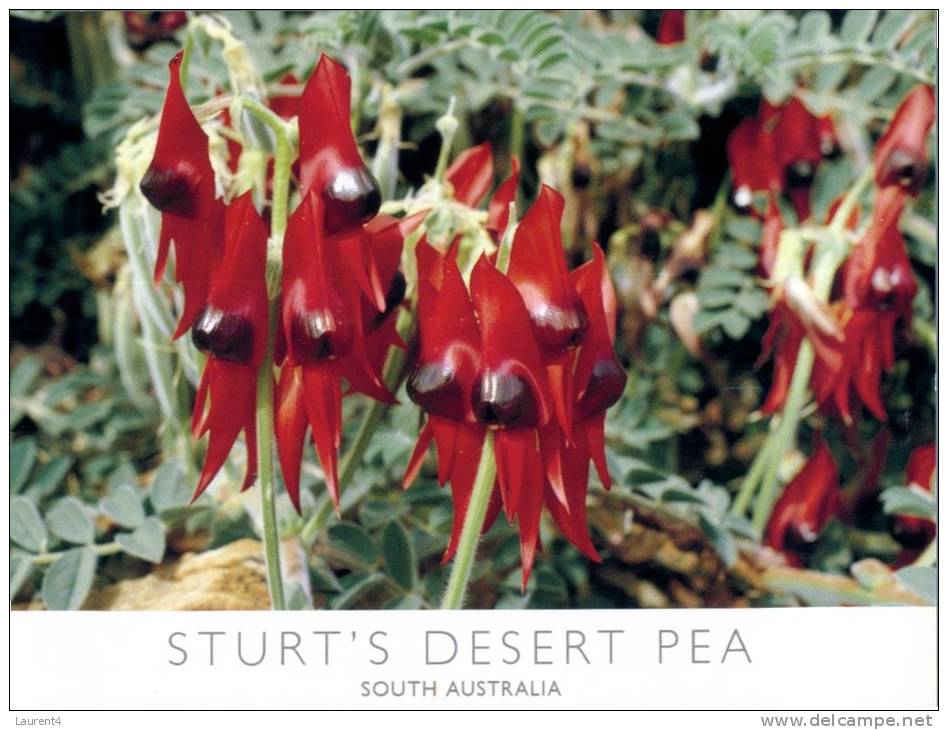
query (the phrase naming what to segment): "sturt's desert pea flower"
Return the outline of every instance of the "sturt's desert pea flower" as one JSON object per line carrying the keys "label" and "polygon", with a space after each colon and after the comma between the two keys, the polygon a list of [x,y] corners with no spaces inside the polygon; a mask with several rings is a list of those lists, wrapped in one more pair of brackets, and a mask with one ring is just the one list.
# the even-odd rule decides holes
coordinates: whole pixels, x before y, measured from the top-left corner
{"label": "sturt's desert pea flower", "polygon": [[[444,560],[451,559],[457,546],[474,483],[477,461],[488,430],[493,430],[497,477],[484,529],[503,511],[509,521],[519,521],[524,586],[529,577],[538,543],[540,513],[545,503],[565,536],[592,559],[598,559],[585,523],[585,498],[591,460],[608,486],[602,431],[605,410],[621,396],[626,377],[613,352],[615,297],[597,246],[594,259],[570,274],[567,270],[558,232],[562,208],[554,191],[545,188],[520,223],[515,234],[508,273],[501,272],[485,255],[479,258],[472,271],[469,291],[456,264],[456,244],[446,254],[421,241],[416,248],[419,276],[418,304],[420,347],[418,361],[408,383],[408,393],[429,415],[409,464],[405,480],[407,486],[417,474],[427,447],[435,441],[439,483],[451,482],[455,522]],[[517,256],[530,258],[537,270],[528,272]]]}
{"label": "sturt's desert pea flower", "polygon": [[268,306],[266,282],[267,227],[255,209],[249,192],[238,198],[225,210],[224,245],[219,261],[214,263],[209,283],[207,299],[196,318],[192,330],[192,341],[208,358],[198,388],[193,412],[192,431],[197,438],[209,432],[209,443],[204,465],[195,493],[195,498],[205,490],[224,462],[239,433],[244,432],[248,450],[247,472],[243,485],[245,489],[251,485],[256,474],[255,423],[257,373],[265,357],[268,333]]}
{"label": "sturt's desert pea flower", "polygon": [[674,45],[685,40],[686,36],[685,10],[666,10],[662,12],[656,36],[656,41],[661,45]]}
{"label": "sturt's desert pea flower", "polygon": [[[910,488],[919,489],[929,493],[933,492],[937,458],[937,445],[933,443],[915,448],[910,455],[905,468],[906,483]],[[920,549],[927,545],[934,538],[936,527],[934,521],[922,517],[907,515],[897,515],[895,522],[895,534],[897,539],[908,548]]]}
{"label": "sturt's desert pea flower", "polygon": [[785,193],[792,203],[800,220],[808,218],[810,213],[809,196],[813,178],[824,156],[831,155],[836,148],[836,134],[830,117],[818,117],[812,114],[798,97],[794,96],[780,107],[762,100],[757,116],[744,119],[732,133],[727,142],[727,153],[735,191],[734,200],[739,207],[749,207],[754,193]]}
{"label": "sturt's desert pea flower", "polygon": [[[493,183],[495,170],[490,142],[486,142],[461,152],[445,170],[445,178],[451,185],[454,199],[470,208],[479,208],[487,196]],[[506,229],[509,216],[510,204],[515,201],[519,183],[520,169],[519,160],[515,154],[510,161],[511,171],[509,177],[497,187],[488,204],[488,215],[485,227],[495,242],[499,242]]]}
{"label": "sturt's desert pea flower", "polygon": [[839,478],[837,466],[827,445],[820,439],[813,454],[797,474],[787,485],[775,505],[765,532],[765,544],[785,553],[789,561],[796,565],[802,564],[801,555],[808,551],[828,522],[836,515],[840,498]]}
{"label": "sturt's desert pea flower", "polygon": [[843,298],[834,304],[833,309],[842,329],[840,357],[832,361],[818,357],[813,374],[814,393],[824,409],[832,404],[846,423],[854,421],[849,396],[854,392],[870,412],[879,420],[886,420],[886,413],[880,390],[881,374],[895,365],[895,330],[900,322],[910,324],[912,316],[911,304],[917,291],[917,285],[901,234],[898,228],[904,195],[900,188],[891,186],[877,193],[872,220],[864,235],[853,248],[841,271]]}
{"label": "sturt's desert pea flower", "polygon": [[321,196],[325,205],[325,229],[330,233],[368,222],[378,211],[382,200],[378,185],[360,154],[351,129],[351,80],[344,66],[326,55],[321,56],[304,89],[299,107],[300,175],[301,190],[304,199],[312,190]]}
{"label": "sturt's desert pea flower", "polygon": [[155,272],[156,281],[163,277],[171,244],[175,250],[174,276],[184,289],[184,308],[176,331],[175,338],[187,331],[207,297],[211,262],[221,255],[224,203],[216,197],[215,175],[210,160],[207,137],[189,106],[181,85],[180,72],[183,52],[178,52],[169,63],[170,78],[159,125],[155,154],[140,184],[140,189],[147,200],[163,214]]}
{"label": "sturt's desert pea flower", "polygon": [[926,85],[918,85],[909,92],[898,108],[894,117],[887,130],[877,143],[874,157],[876,185],[881,188],[896,184],[914,196],[919,192],[928,170],[928,157],[926,149],[926,140],[935,118],[935,97],[933,87]]}
{"label": "sturt's desert pea flower", "polygon": [[[390,347],[405,347],[395,328],[395,316],[405,294],[404,281],[397,269],[403,238],[421,222],[423,214],[400,220],[379,216],[364,227],[359,225],[331,235],[325,229],[326,202],[312,190],[289,218],[283,249],[283,276],[277,361],[283,363],[276,393],[275,427],[281,465],[288,494],[298,510],[300,463],[308,425],[333,502],[338,506],[339,490],[337,467],[342,430],[341,419],[342,380],[348,384],[348,393],[362,393],[383,402],[395,402],[382,377],[383,362]],[[373,290],[366,285],[370,265],[386,288],[379,308]],[[362,258],[367,251],[372,263]]]}

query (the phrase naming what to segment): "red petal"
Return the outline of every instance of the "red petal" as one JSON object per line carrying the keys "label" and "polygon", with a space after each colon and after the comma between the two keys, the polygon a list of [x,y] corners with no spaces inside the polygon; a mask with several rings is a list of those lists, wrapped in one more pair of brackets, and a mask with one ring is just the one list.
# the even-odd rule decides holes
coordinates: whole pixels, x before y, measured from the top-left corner
{"label": "red petal", "polygon": [[[601,558],[591,540],[588,532],[586,502],[589,468],[589,454],[585,439],[578,434],[576,446],[568,447],[564,442],[561,446],[566,504],[553,494],[550,483],[545,496],[545,502],[554,519],[566,538],[576,546],[582,553],[595,562],[601,562]],[[578,428],[586,429],[589,424],[584,424]]]}
{"label": "red petal", "polygon": [[[517,513],[520,538],[522,573],[522,590],[525,590],[532,569],[539,540],[539,523],[544,494],[544,471],[541,454],[537,446],[528,442],[525,451],[524,480],[519,492]],[[509,431],[500,431],[496,442],[500,444],[503,436],[509,438],[511,434],[523,432]],[[533,444],[537,444],[537,434],[531,430],[525,433],[532,439]]]}
{"label": "red petal", "polygon": [[333,363],[319,363],[302,365],[305,408],[312,433],[312,437],[333,503],[339,510],[338,451],[341,441],[341,397],[340,380]]}
{"label": "red petal", "polygon": [[266,280],[266,265],[267,227],[253,205],[250,191],[234,200],[227,208],[224,225],[225,232],[223,254],[212,271],[207,303],[225,312],[238,314],[251,323],[253,337],[251,364],[259,366],[265,355],[269,322]]}
{"label": "red petal", "polygon": [[465,205],[474,208],[478,208],[493,184],[494,173],[491,146],[488,141],[480,145],[466,150],[458,155],[446,171],[445,176],[454,189],[454,198]]}
{"label": "red petal", "polygon": [[[441,562],[448,562],[456,551],[477,473],[485,432],[483,428],[433,417],[436,431],[436,440],[447,429],[453,430],[451,441],[453,445],[453,452],[451,456],[452,467],[450,476],[453,510],[452,534]],[[482,532],[488,529],[493,520],[486,518]],[[439,472],[441,468],[442,449],[439,444]]]}
{"label": "red petal", "polygon": [[685,40],[686,36],[685,14],[685,10],[663,10],[656,36],[656,41],[661,45],[674,45]]}
{"label": "red petal", "polygon": [[[271,109],[282,118],[288,120],[295,116],[299,116],[300,102],[300,97],[292,95],[277,95],[269,97],[268,104]],[[292,73],[286,73],[280,80],[280,85],[295,85],[299,83],[299,79]]]}
{"label": "red petal", "polygon": [[[773,135],[764,129],[762,122],[756,118],[747,118],[740,123],[729,138],[726,146],[736,197],[741,198],[745,189],[748,194],[759,191],[780,190],[781,180],[775,157]],[[738,200],[742,207],[750,203],[749,197],[746,201]]]}
{"label": "red petal", "polygon": [[770,191],[768,195],[768,204],[764,221],[759,256],[758,269],[762,276],[769,279],[773,276],[783,223],[779,205],[774,192]]}
{"label": "red petal", "polygon": [[[243,429],[248,440],[253,432],[256,402],[256,369],[209,357],[202,380],[207,382],[205,386],[210,403],[206,414],[194,419],[203,425],[201,430],[210,432],[209,442],[204,465],[192,501],[202,494],[224,463],[239,432]],[[255,465],[248,447],[248,479],[255,471]],[[204,407],[206,402],[203,396],[196,406]]]}
{"label": "red petal", "polygon": [[141,184],[143,195],[159,210],[194,220],[203,220],[211,215],[215,197],[215,179],[208,149],[208,139],[190,108],[180,83],[180,66],[184,52],[178,52],[169,63],[169,83],[160,120],[155,153]]}
{"label": "red petal", "polygon": [[288,365],[281,370],[275,398],[275,430],[281,468],[286,490],[297,512],[301,513],[299,493],[301,463],[306,431],[308,423],[304,400],[302,368]]}
{"label": "red petal", "polygon": [[531,205],[517,227],[512,248],[508,275],[519,291],[530,315],[538,343],[545,356],[552,357],[567,349],[577,346],[585,335],[586,313],[570,281],[563,249],[560,224],[564,207],[564,199],[554,190],[544,184],[536,201]]}
{"label": "red petal", "polygon": [[374,216],[381,202],[377,184],[362,160],[351,129],[351,81],[344,66],[322,54],[316,67],[307,82],[300,100],[299,126],[300,132],[300,183],[304,195],[315,190],[326,202],[326,229],[333,232],[366,222]]}
{"label": "red petal", "polygon": [[287,340],[287,355],[291,364],[298,365],[318,359],[330,359],[343,356],[351,350],[356,328],[353,318],[336,288],[339,276],[332,266],[329,251],[330,243],[323,234],[323,219],[324,207],[320,198],[311,191],[289,218],[283,246],[282,319],[284,335]]}
{"label": "red petal", "polygon": [[488,206],[488,217],[486,226],[495,241],[500,241],[506,231],[509,220],[510,204],[516,201],[520,175],[520,164],[519,159],[515,154],[511,159],[511,174],[497,189],[492,197]]}
{"label": "red petal", "polygon": [[765,533],[765,543],[778,550],[783,550],[790,543],[811,543],[835,513],[834,507],[838,502],[839,481],[837,468],[831,453],[821,438],[813,455],[793,479],[789,482],[775,505]]}
{"label": "red petal", "polygon": [[537,425],[545,425],[550,417],[550,398],[545,385],[545,374],[539,350],[524,302],[514,284],[487,261],[486,257],[481,256],[473,270],[471,278],[471,294],[480,326],[481,337],[482,377],[491,374],[500,378],[521,378],[530,389],[538,411],[536,415]]}
{"label": "red petal", "polygon": [[935,97],[933,87],[919,84],[909,92],[898,108],[895,115],[886,132],[877,143],[875,155],[875,173],[876,183],[879,188],[894,184],[903,186],[910,192],[917,193],[927,171],[926,139],[935,119]]}
{"label": "red petal", "polygon": [[417,441],[409,460],[403,480],[403,488],[407,489],[412,484],[419,473],[428,449],[433,439],[434,435],[430,422],[426,422],[420,433]]}

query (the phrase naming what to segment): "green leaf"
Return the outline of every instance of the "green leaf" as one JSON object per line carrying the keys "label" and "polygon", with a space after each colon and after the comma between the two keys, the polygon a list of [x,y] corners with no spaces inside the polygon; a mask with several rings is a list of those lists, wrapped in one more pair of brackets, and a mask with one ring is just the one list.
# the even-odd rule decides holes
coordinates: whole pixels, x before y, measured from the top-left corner
{"label": "green leaf", "polygon": [[48,568],[42,582],[40,595],[49,610],[74,610],[79,609],[90,591],[94,579],[97,562],[97,554],[91,546],[69,549]]}
{"label": "green leaf", "polygon": [[728,268],[717,266],[712,266],[703,271],[698,283],[699,288],[707,287],[712,288],[730,287],[739,288],[743,286],[749,275],[744,272]]}
{"label": "green leaf", "polygon": [[20,398],[26,395],[42,371],[42,362],[37,356],[30,356],[23,359],[14,369],[10,376],[10,398]]}
{"label": "green leaf", "polygon": [[855,45],[861,43],[867,39],[875,24],[878,17],[878,10],[871,10],[860,9],[848,11],[845,16],[840,31],[840,38],[849,44]]}
{"label": "green leaf", "polygon": [[19,362],[10,375],[10,429],[17,425],[25,412],[22,403],[16,402],[24,399],[43,370],[43,362],[33,354]]}
{"label": "green leaf", "polygon": [[762,238],[762,227],[759,222],[749,217],[743,216],[729,219],[724,229],[727,235],[740,241],[756,244]]}
{"label": "green leaf", "polygon": [[370,497],[361,502],[359,506],[359,523],[369,529],[374,529],[404,514],[408,509],[408,505],[401,500],[395,502],[385,499]]}
{"label": "green leaf", "polygon": [[702,309],[712,309],[729,308],[734,302],[735,294],[734,289],[728,288],[713,289],[707,288],[702,288],[697,290],[699,302]]}
{"label": "green leaf", "polygon": [[898,74],[893,70],[883,66],[876,66],[869,69],[862,78],[856,90],[856,96],[862,104],[868,106],[886,92],[896,80]]}
{"label": "green leaf", "polygon": [[12,493],[19,493],[23,489],[36,462],[37,448],[35,439],[29,438],[21,438],[14,441],[10,449],[10,487]]}
{"label": "green leaf", "polygon": [[397,520],[392,520],[385,528],[382,538],[382,552],[387,573],[400,585],[407,590],[412,590],[417,582],[417,567],[414,549],[409,536]]}
{"label": "green leaf", "polygon": [[731,309],[723,314],[721,322],[722,329],[731,339],[738,340],[744,337],[751,325],[751,320],[743,314],[735,309]]}
{"label": "green leaf", "polygon": [[10,594],[11,600],[15,598],[22,586],[32,573],[34,568],[32,556],[28,553],[18,550],[12,550],[10,558]]}
{"label": "green leaf", "polygon": [[699,526],[727,567],[733,566],[737,562],[738,553],[736,545],[733,539],[727,531],[707,518],[703,512],[699,512],[698,518]]}
{"label": "green leaf", "polygon": [[897,571],[895,575],[896,579],[903,587],[927,601],[931,605],[937,605],[937,568],[929,566],[910,566]]}
{"label": "green leaf", "polygon": [[154,510],[159,514],[172,509],[187,507],[190,503],[192,492],[190,485],[186,481],[180,463],[176,460],[167,460],[157,470],[148,492],[148,496]]}
{"label": "green leaf", "polygon": [[720,265],[722,264],[735,269],[748,270],[752,269],[756,266],[758,257],[756,253],[741,245],[729,244],[721,245],[716,254],[716,264]]}
{"label": "green leaf", "polygon": [[74,462],[71,456],[59,456],[44,464],[37,469],[25,494],[38,503],[43,499],[57,491],[68,473],[72,468]]}
{"label": "green leaf", "polygon": [[935,520],[936,513],[936,503],[931,493],[918,487],[890,487],[881,493],[880,498],[883,504],[883,510],[885,514],[913,516]]}
{"label": "green leaf", "polygon": [[373,565],[377,562],[379,555],[378,549],[371,537],[357,524],[350,522],[341,522],[330,527],[328,531],[331,546],[349,559],[360,565],[368,567]]}
{"label": "green leaf", "polygon": [[895,47],[901,36],[912,22],[914,13],[902,10],[887,10],[877,26],[871,40],[872,45],[881,49],[890,50]]}
{"label": "green leaf", "polygon": [[385,578],[382,574],[376,573],[363,574],[355,573],[346,576],[342,580],[343,591],[339,595],[332,598],[329,603],[330,607],[334,609],[344,609],[350,606],[369,589],[384,582]]}
{"label": "green leaf", "polygon": [[16,496],[11,499],[10,514],[10,540],[31,553],[45,552],[48,537],[45,525],[35,504],[28,498],[21,496]]}
{"label": "green leaf", "polygon": [[730,311],[730,309],[714,311],[703,309],[697,312],[694,317],[692,323],[693,330],[698,334],[703,334],[721,325],[725,317]]}
{"label": "green leaf", "polygon": [[46,515],[46,522],[51,533],[63,541],[79,545],[86,545],[94,542],[95,534],[94,522],[87,508],[80,500],[73,496],[66,496],[56,501]]}
{"label": "green leaf", "polygon": [[126,553],[155,564],[160,563],[164,555],[166,543],[164,530],[161,521],[154,517],[148,517],[140,527],[130,533],[121,533],[115,536],[115,542],[119,544]]}
{"label": "green leaf", "polygon": [[142,525],[145,519],[145,512],[141,499],[141,494],[137,488],[129,484],[122,484],[112,490],[110,494],[100,502],[100,510],[113,521],[122,527],[134,529]]}
{"label": "green leaf", "polygon": [[761,316],[770,306],[770,300],[767,294],[761,289],[755,287],[753,288],[746,288],[741,291],[734,301],[734,305],[750,318],[755,319]]}
{"label": "green leaf", "polygon": [[811,10],[806,12],[800,21],[798,31],[798,36],[802,39],[810,43],[815,43],[827,36],[830,32],[832,23],[829,14],[824,10]]}

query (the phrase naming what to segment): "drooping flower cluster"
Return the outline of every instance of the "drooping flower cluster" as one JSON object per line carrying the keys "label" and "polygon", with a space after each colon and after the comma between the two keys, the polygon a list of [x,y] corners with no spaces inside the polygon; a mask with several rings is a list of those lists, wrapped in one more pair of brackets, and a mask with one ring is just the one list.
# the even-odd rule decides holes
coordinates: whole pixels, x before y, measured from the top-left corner
{"label": "drooping flower cluster", "polygon": [[444,253],[422,241],[417,246],[420,349],[417,364],[408,382],[408,394],[429,415],[406,474],[406,485],[416,476],[427,448],[434,440],[438,461],[438,480],[451,483],[455,523],[444,560],[450,559],[456,549],[473,487],[479,458],[488,430],[493,432],[497,474],[485,530],[502,510],[510,521],[518,519],[524,586],[529,577],[538,543],[541,508],[545,504],[565,536],[592,560],[599,560],[586,526],[585,503],[589,464],[594,463],[605,486],[610,484],[604,453],[604,413],[620,396],[627,378],[614,353],[615,298],[600,249],[595,247],[593,260],[569,273],[559,233],[564,202],[560,195],[545,185],[515,231],[506,273],[485,255],[476,260],[467,288],[457,262],[457,244]]}
{"label": "drooping flower cluster", "polygon": [[[322,55],[298,102],[277,98],[274,110],[299,114],[299,173],[301,202],[290,217],[283,243],[282,292],[279,315],[271,319],[268,312],[267,271],[268,228],[247,192],[228,203],[219,198],[206,135],[187,103],[180,80],[181,53],[171,59],[169,84],[160,123],[155,155],[140,185],[144,195],[163,215],[155,278],[162,276],[173,244],[175,277],[184,288],[184,305],[175,338],[191,329],[193,343],[209,357],[197,392],[192,426],[196,436],[209,434],[208,453],[194,496],[205,490],[222,465],[241,430],[249,448],[245,488],[251,485],[256,471],[255,435],[259,369],[265,360],[269,338],[275,338],[274,364],[282,366],[276,393],[275,427],[286,489],[299,510],[299,468],[306,431],[309,426],[331,495],[338,504],[337,451],[340,443],[342,380],[348,382],[348,390],[391,402],[392,397],[381,378],[381,368],[389,346],[404,346],[395,330],[396,311],[404,297],[404,281],[397,272],[403,235],[421,220],[417,217],[400,221],[376,215],[381,201],[377,185],[361,158],[349,125],[350,80],[343,66]],[[242,150],[230,146],[231,165]]]}
{"label": "drooping flower cluster", "polygon": [[810,216],[810,188],[817,170],[823,158],[833,154],[837,147],[835,128],[830,116],[818,117],[812,114],[797,96],[792,96],[787,102],[778,107],[763,99],[757,116],[746,118],[732,133],[727,144],[727,152],[733,180],[735,202],[741,207],[751,206],[753,193],[766,193],[768,197],[768,215],[779,215],[776,196],[782,192],[790,199],[800,221]]}
{"label": "drooping flower cluster", "polygon": [[[877,187],[870,225],[850,252],[837,277],[836,298],[828,307],[815,300],[803,281],[789,282],[771,314],[771,326],[765,339],[765,353],[774,350],[774,380],[763,409],[767,413],[782,409],[799,347],[805,335],[813,345],[817,356],[810,384],[823,410],[835,410],[847,424],[854,420],[851,397],[854,393],[875,417],[885,421],[886,415],[880,392],[881,373],[892,368],[895,358],[895,331],[898,323],[911,321],[911,303],[918,288],[898,225],[907,196],[915,194],[927,168],[926,138],[934,120],[934,96],[931,87],[919,86],[908,94],[876,148],[874,172]],[[762,268],[771,276],[782,223],[768,212],[761,249]],[[859,216],[855,211],[846,224],[850,230],[854,229]],[[797,284],[798,296],[790,289]]]}

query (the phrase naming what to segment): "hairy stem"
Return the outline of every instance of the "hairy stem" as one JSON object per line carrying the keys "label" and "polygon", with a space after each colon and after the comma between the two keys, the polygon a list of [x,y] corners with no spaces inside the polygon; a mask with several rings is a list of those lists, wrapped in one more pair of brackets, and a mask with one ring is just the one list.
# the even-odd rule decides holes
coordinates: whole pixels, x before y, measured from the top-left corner
{"label": "hairy stem", "polygon": [[496,476],[496,465],[493,452],[494,437],[492,431],[487,431],[484,442],[473,487],[464,520],[462,530],[448,583],[441,605],[442,609],[457,609],[462,608],[475,556]]}
{"label": "hairy stem", "polygon": [[268,309],[269,319],[267,348],[265,357],[258,374],[257,386],[256,431],[258,462],[258,478],[261,493],[264,547],[271,605],[274,610],[285,610],[285,602],[280,559],[280,544],[276,516],[275,493],[275,474],[273,452],[273,431],[274,415],[273,392],[273,349],[277,311],[276,300],[271,300]]}

